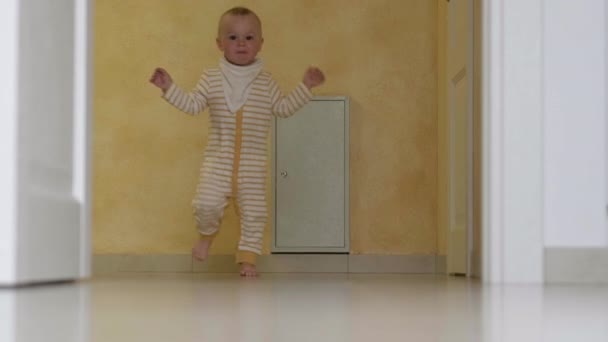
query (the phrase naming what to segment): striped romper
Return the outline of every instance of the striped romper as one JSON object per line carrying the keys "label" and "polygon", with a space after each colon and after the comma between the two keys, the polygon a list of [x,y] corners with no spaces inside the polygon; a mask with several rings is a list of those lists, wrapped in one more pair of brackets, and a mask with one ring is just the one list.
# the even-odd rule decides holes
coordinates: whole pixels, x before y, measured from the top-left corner
{"label": "striped romper", "polygon": [[173,84],[162,97],[183,112],[193,115],[197,114],[209,107],[210,128],[207,147],[204,154],[197,191],[192,203],[198,230],[203,237],[212,239],[219,230],[224,211],[230,199],[234,200],[240,224],[241,232],[236,261],[255,264],[256,256],[261,254],[264,230],[267,220],[266,186],[268,137],[272,116],[284,118],[292,115],[313,97],[310,91],[302,82],[288,96],[283,96],[272,76],[267,72],[261,71],[251,85],[248,98],[243,106],[235,114],[229,110],[222,84],[223,76],[220,68],[213,68],[205,71],[194,89],[188,93]]}

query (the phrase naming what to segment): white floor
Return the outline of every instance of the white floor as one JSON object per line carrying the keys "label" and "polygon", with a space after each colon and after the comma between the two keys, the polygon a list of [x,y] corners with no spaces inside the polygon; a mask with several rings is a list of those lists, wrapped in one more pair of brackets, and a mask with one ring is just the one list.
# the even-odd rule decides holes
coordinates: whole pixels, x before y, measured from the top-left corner
{"label": "white floor", "polygon": [[608,341],[608,286],[520,286],[492,287],[464,279],[435,276],[315,274],[264,274],[260,279],[244,280],[235,275],[193,274],[125,274],[95,278],[91,281],[14,289],[0,289],[0,342],[143,341],[218,341],[374,341],[447,341],[451,342],[498,341],[557,341],[580,342]]}

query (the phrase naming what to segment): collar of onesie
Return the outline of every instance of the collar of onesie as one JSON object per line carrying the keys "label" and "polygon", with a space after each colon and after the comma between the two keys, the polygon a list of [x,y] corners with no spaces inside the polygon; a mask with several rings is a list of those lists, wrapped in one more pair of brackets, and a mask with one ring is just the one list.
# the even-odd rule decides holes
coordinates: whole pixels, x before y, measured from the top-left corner
{"label": "collar of onesie", "polygon": [[226,102],[230,111],[234,113],[244,105],[247,99],[253,82],[262,70],[263,64],[260,59],[256,59],[253,64],[245,66],[240,66],[232,64],[223,57],[220,60],[220,67],[223,77],[222,83],[225,96]]}

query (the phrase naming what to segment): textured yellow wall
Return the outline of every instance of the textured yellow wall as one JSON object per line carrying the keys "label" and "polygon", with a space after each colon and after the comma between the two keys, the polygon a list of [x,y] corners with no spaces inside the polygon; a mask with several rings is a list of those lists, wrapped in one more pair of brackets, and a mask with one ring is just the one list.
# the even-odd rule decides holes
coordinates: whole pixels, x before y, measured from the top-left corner
{"label": "textured yellow wall", "polygon": [[[174,110],[159,98],[159,91],[146,82],[154,67],[162,66],[169,70],[177,83],[186,88],[194,85],[204,67],[217,65],[219,54],[214,42],[219,15],[229,7],[242,4],[256,10],[263,22],[266,41],[261,56],[285,91],[295,87],[309,63],[319,65],[327,74],[327,83],[316,91],[316,95],[347,95],[351,100],[351,245],[353,254],[431,254],[437,252],[437,2],[427,0],[304,0],[281,2],[270,0],[245,1],[151,0],[97,0],[95,4],[95,81],[94,194],[93,213],[95,253],[188,253],[195,236],[190,206],[207,131],[206,114],[191,118]],[[237,230],[234,211],[229,207],[222,232],[211,251],[215,254],[233,253],[236,244]],[[269,235],[265,250],[269,250]]]}

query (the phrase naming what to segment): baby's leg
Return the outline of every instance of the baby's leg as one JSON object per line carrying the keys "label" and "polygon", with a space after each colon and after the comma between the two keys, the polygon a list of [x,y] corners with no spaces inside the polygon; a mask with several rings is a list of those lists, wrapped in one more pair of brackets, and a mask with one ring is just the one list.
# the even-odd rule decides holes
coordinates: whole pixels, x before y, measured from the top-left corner
{"label": "baby's leg", "polygon": [[201,234],[199,239],[195,244],[192,250],[192,254],[195,259],[202,261],[207,259],[212,242],[219,230],[225,207],[229,204],[226,196],[222,192],[211,189],[204,186],[197,192],[197,197],[193,200],[194,214],[197,224],[197,231]]}
{"label": "baby's leg", "polygon": [[204,261],[207,259],[209,251],[210,248],[213,240],[213,237],[201,235],[200,239],[196,242],[192,249],[192,255],[196,260],[200,261]]}
{"label": "baby's leg", "polygon": [[250,178],[247,183],[241,184],[241,188],[239,192],[237,212],[240,218],[241,233],[237,255],[237,262],[241,267],[241,276],[252,277],[257,276],[256,263],[257,255],[261,254],[264,234],[267,218],[267,214],[265,194],[265,179],[260,179],[254,180]]}

